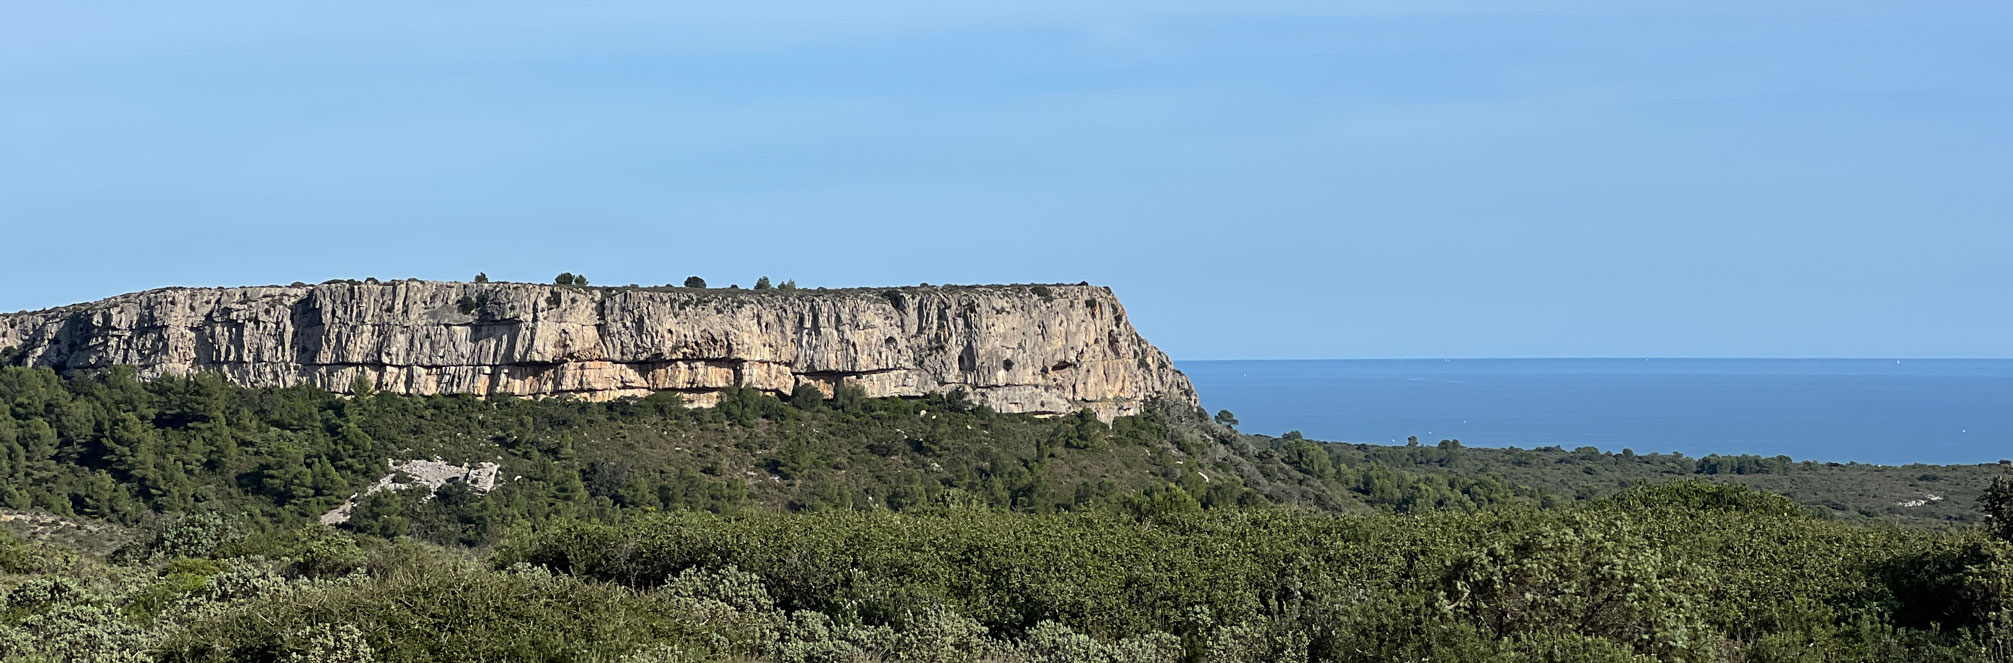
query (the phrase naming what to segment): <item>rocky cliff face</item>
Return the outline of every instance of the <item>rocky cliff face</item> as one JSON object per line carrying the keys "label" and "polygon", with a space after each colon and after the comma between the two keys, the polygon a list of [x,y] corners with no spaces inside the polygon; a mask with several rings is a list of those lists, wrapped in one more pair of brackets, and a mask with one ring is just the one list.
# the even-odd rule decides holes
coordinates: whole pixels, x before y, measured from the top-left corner
{"label": "rocky cliff face", "polygon": [[413,394],[567,395],[601,400],[675,390],[698,404],[711,404],[720,389],[739,385],[784,394],[807,382],[829,391],[841,381],[857,384],[871,396],[916,396],[963,387],[979,402],[1004,412],[1064,413],[1089,408],[1106,417],[1132,413],[1155,396],[1193,404],[1197,400],[1188,379],[1126,322],[1123,309],[1108,288],[1085,286],[1001,286],[779,291],[643,289],[407,281],[382,283],[332,282],[310,286],[154,290],[50,310],[0,315],[0,350],[13,347],[12,361],[69,372],[130,364],[146,377],[210,370],[242,385],[265,387],[307,385],[347,393],[358,377],[382,390]]}

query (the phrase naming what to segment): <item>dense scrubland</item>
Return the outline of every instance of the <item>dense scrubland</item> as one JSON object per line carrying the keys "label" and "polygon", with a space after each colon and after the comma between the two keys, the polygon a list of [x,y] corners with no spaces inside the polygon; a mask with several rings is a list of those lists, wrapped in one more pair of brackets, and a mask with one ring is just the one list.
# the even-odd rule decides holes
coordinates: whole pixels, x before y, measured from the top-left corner
{"label": "dense scrubland", "polygon": [[[1117,420],[996,414],[950,394],[921,400],[863,399],[857,392],[729,393],[718,408],[687,408],[672,394],[605,403],[239,389],[209,376],[138,382],[124,369],[65,379],[44,369],[0,368],[0,490],[12,536],[0,542],[0,657],[6,660],[599,661],[1496,661],[2013,661],[2013,549],[2004,519],[2013,490],[1997,466],[1887,467],[1801,463],[1790,459],[1466,448],[1455,441],[1384,448],[1243,435],[1174,404]],[[388,461],[498,462],[504,480],[487,493],[467,484],[374,493],[336,528],[316,520],[387,473]],[[1894,496],[1919,492],[1944,498],[1909,508]]]}

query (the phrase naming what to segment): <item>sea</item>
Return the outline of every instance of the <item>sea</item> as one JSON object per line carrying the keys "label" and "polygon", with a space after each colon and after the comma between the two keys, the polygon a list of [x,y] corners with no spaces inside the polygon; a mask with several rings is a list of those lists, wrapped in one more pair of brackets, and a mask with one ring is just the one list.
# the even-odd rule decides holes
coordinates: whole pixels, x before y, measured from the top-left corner
{"label": "sea", "polygon": [[1178,361],[1210,413],[1230,409],[1243,432],[1277,435],[1296,430],[1313,439],[1355,443],[1402,444],[1413,435],[1426,445],[1453,438],[1470,447],[1593,446],[1609,452],[1788,455],[1794,459],[1900,465],[1992,463],[2013,457],[2013,360],[1923,359],[1406,359],[1402,360],[1256,360]]}

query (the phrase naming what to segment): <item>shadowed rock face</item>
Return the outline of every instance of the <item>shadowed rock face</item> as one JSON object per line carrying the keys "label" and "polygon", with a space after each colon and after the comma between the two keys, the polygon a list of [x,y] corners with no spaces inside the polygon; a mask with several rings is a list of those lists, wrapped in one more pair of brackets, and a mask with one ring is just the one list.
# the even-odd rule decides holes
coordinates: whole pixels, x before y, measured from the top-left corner
{"label": "shadowed rock face", "polygon": [[0,315],[0,349],[15,347],[14,361],[69,372],[129,364],[145,377],[209,370],[242,385],[262,387],[305,385],[347,393],[359,377],[383,390],[410,394],[567,395],[600,400],[677,390],[701,406],[713,403],[720,389],[739,385],[784,394],[807,382],[829,391],[841,380],[859,385],[870,396],[917,396],[964,386],[976,401],[1003,412],[1064,413],[1090,407],[1104,417],[1133,413],[1153,396],[1194,404],[1194,389],[1164,354],[1137,335],[1109,289],[1091,286],[995,286],[805,291],[665,290],[407,281],[384,283],[333,282],[310,286],[154,290],[50,310]]}

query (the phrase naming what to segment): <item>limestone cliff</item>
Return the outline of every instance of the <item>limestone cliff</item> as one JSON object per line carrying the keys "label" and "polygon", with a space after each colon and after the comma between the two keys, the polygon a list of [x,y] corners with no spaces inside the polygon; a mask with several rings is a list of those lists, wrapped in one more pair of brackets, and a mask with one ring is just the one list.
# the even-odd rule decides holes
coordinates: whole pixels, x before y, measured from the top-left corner
{"label": "limestone cliff", "polygon": [[1133,412],[1155,396],[1193,404],[1196,398],[1189,380],[1127,323],[1122,306],[1106,287],[1056,285],[769,291],[576,287],[509,283],[331,282],[318,285],[154,290],[49,310],[0,315],[0,349],[16,348],[7,360],[69,372],[129,364],[146,377],[211,370],[239,384],[264,387],[307,385],[347,393],[359,376],[381,390],[415,394],[504,394],[609,399],[669,390],[708,405],[722,388],[743,386],[784,394],[807,382],[829,391],[841,380],[857,384],[871,396],[916,396],[963,387],[979,402],[1003,412],[1063,413],[1090,407],[1104,417]]}

